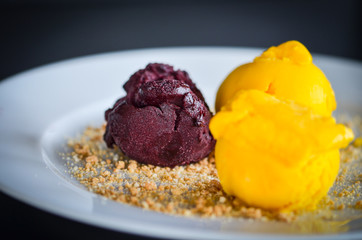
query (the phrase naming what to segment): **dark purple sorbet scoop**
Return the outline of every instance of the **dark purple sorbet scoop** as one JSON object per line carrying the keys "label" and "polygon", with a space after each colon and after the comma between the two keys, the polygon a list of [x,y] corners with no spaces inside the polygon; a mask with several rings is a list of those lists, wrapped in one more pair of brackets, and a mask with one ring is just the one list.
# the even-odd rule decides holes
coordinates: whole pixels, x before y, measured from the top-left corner
{"label": "dark purple sorbet scoop", "polygon": [[186,72],[178,70],[174,71],[172,66],[161,64],[150,64],[145,68],[135,73],[124,85],[127,95],[116,102],[113,107],[105,112],[105,116],[107,123],[104,139],[108,147],[118,146],[125,155],[142,163],[163,166],[173,167],[177,165],[183,165],[198,161],[206,157],[214,149],[215,142],[208,128],[211,114],[201,94]]}

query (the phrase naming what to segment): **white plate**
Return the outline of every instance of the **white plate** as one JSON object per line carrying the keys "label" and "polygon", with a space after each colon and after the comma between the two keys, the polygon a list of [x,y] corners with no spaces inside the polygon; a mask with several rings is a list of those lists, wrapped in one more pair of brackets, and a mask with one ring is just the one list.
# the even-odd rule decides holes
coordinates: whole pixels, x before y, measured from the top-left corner
{"label": "white plate", "polygon": [[[108,200],[84,190],[64,172],[66,167],[56,154],[66,138],[80,132],[89,124],[98,125],[102,123],[104,110],[113,104],[116,99],[124,93],[121,87],[133,72],[144,67],[150,62],[159,62],[171,64],[176,68],[186,70],[204,94],[209,105],[213,105],[217,87],[231,70],[242,63],[250,61],[262,51],[261,49],[239,48],[192,48],[168,48],[127,51],[84,57],[44,66],[14,76],[2,82],[0,86],[0,185],[2,191],[29,204],[62,216],[105,228],[156,237],[201,239],[208,238],[220,239],[249,238],[258,239],[266,237],[272,239],[298,237],[338,239],[347,237],[362,238],[362,221],[350,222],[351,230],[337,235],[330,234],[322,235],[315,234],[301,235],[290,224],[252,222],[245,220],[206,219],[175,217],[128,206]],[[354,61],[317,55],[314,62],[323,70],[331,82],[335,90],[339,111],[362,115],[362,64]]]}

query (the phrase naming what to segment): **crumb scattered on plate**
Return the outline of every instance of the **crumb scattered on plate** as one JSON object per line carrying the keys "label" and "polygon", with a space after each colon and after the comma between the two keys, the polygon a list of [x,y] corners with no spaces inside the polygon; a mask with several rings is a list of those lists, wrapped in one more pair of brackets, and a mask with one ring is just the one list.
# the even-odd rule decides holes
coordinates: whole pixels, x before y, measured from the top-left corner
{"label": "crumb scattered on plate", "polygon": [[[301,211],[292,213],[274,212],[248,206],[237,198],[224,194],[217,176],[217,172],[212,154],[200,162],[184,166],[177,166],[173,168],[141,164],[124,156],[120,150],[107,148],[103,140],[105,126],[100,127],[87,127],[79,138],[69,139],[68,144],[69,152],[59,153],[65,161],[70,175],[76,179],[87,189],[92,192],[116,201],[145,209],[176,215],[212,218],[216,217],[257,219],[263,221],[276,220],[286,222],[294,222],[299,220],[312,218],[322,220],[343,219],[344,213],[348,213],[348,219],[352,216],[357,218],[362,216],[362,197],[361,188],[362,174],[361,170],[362,164],[362,149],[361,138],[357,136],[354,142],[345,149],[341,150],[341,165],[339,174],[327,197],[323,199],[316,210],[312,212]],[[362,130],[362,120],[358,117],[348,120],[342,117],[340,121],[358,130]]]}

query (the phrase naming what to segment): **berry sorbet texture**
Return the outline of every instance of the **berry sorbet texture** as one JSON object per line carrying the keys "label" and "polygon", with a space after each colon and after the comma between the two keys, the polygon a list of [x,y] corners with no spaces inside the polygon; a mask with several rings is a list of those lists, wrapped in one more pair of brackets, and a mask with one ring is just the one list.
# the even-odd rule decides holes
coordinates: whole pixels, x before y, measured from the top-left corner
{"label": "berry sorbet texture", "polygon": [[174,71],[173,67],[165,64],[151,64],[136,72],[124,85],[127,95],[116,102],[112,108],[106,111],[105,116],[107,123],[104,139],[109,147],[116,145],[129,157],[142,163],[163,166],[173,167],[177,165],[183,165],[198,161],[208,156],[214,147],[215,141],[210,133],[208,126],[212,115],[209,110],[201,93],[185,71]]}

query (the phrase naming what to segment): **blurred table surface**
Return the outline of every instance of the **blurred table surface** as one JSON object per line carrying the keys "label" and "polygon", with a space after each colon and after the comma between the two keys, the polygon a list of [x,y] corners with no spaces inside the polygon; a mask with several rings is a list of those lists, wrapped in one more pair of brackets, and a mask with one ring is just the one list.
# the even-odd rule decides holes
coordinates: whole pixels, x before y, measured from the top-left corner
{"label": "blurred table surface", "polygon": [[[129,0],[125,1],[101,0],[1,0],[0,5],[0,80],[19,72],[49,63],[85,55],[130,49],[170,46],[245,46],[266,48],[292,39],[302,41],[311,52],[362,60],[361,15],[361,1],[314,1],[310,0],[296,1],[272,1],[262,0],[234,1],[228,0],[210,1],[172,0],[164,1]],[[111,231],[77,222],[54,215],[32,207],[1,193],[1,216],[6,225],[2,225],[3,234],[9,233],[16,239],[22,236],[42,238],[63,239],[83,238],[90,239],[149,239],[140,236]]]}

